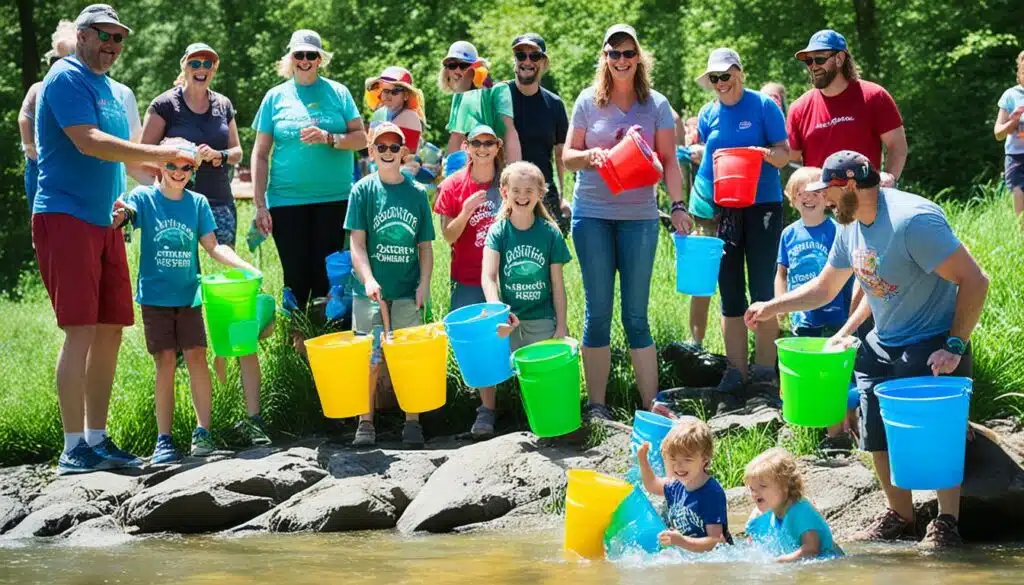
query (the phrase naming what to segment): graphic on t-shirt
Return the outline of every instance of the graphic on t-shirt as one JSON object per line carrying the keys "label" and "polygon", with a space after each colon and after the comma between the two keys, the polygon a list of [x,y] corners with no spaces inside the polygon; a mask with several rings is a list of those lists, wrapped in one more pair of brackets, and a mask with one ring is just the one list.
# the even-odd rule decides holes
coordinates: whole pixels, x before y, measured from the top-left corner
{"label": "graphic on t-shirt", "polygon": [[810,240],[795,245],[788,252],[789,259],[788,278],[789,289],[792,290],[813,279],[823,271],[827,263],[830,250],[818,241]]}
{"label": "graphic on t-shirt", "polygon": [[416,239],[419,217],[407,209],[395,206],[383,209],[375,215],[373,222],[373,229],[376,234],[377,242],[371,257],[379,262],[403,264],[413,262],[416,254],[416,246],[409,243],[415,243]]}
{"label": "graphic on t-shirt", "polygon": [[486,200],[475,210],[469,221],[469,225],[476,229],[476,233],[474,243],[475,247],[482,248],[485,246],[488,230],[490,226],[494,221],[497,208],[492,200]]}
{"label": "graphic on t-shirt", "polygon": [[858,248],[853,255],[853,268],[861,284],[874,296],[883,300],[888,300],[898,293],[898,287],[888,282],[877,274],[880,263],[879,255],[875,250],[867,248]]}
{"label": "graphic on t-shirt", "polygon": [[826,121],[815,124],[815,129],[824,129],[831,128],[839,124],[846,123],[851,123],[855,122],[855,118],[852,116],[839,116],[830,119]]}
{"label": "graphic on t-shirt", "polygon": [[511,292],[516,300],[525,301],[533,301],[540,300],[547,287],[547,279],[544,273],[546,261],[543,253],[536,247],[529,245],[517,245],[506,252],[503,273],[507,281],[504,287],[507,291]]}
{"label": "graphic on t-shirt", "polygon": [[686,506],[681,500],[673,503],[669,511],[669,518],[671,526],[685,536],[703,536],[705,533],[705,522],[695,510]]}
{"label": "graphic on t-shirt", "polygon": [[156,221],[156,233],[153,240],[159,248],[155,253],[156,266],[163,268],[188,268],[192,266],[194,231],[184,224],[172,219]]}

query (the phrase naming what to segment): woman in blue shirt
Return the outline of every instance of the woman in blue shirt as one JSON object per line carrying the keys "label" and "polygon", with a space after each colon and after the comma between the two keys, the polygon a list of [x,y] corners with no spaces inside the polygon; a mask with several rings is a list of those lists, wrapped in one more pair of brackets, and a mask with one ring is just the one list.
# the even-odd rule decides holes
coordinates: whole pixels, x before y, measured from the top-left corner
{"label": "woman in blue shirt", "polygon": [[1013,197],[1014,210],[1021,222],[1022,229],[1024,229],[1024,123],[1021,118],[1024,114],[1024,50],[1016,58],[1017,70],[1017,85],[1006,90],[1001,97],[998,103],[999,108],[994,128],[996,140],[1005,140],[1005,182]]}

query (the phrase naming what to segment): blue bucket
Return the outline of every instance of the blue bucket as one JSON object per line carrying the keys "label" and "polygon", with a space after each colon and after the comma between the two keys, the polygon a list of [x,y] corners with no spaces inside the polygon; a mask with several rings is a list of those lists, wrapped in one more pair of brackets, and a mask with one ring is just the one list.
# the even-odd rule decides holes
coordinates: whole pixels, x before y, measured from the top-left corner
{"label": "blue bucket", "polygon": [[964,377],[938,377],[928,376],[898,379],[878,384],[874,391],[878,399],[887,439],[892,483],[898,487],[910,490],[935,490],[955,487],[963,483],[965,451],[972,380]]}
{"label": "blue bucket", "polygon": [[636,489],[617,508],[605,533],[605,543],[606,553],[609,558],[614,559],[631,552],[641,551],[654,554],[660,550],[658,535],[667,528],[664,522],[642,490]]}
{"label": "blue bucket", "polygon": [[498,337],[498,325],[508,322],[510,307],[502,303],[479,303],[460,308],[448,314],[443,321],[457,362],[466,386],[473,388],[493,386],[512,377],[510,339]]}
{"label": "blue bucket", "polygon": [[655,474],[660,477],[665,476],[665,467],[660,446],[662,441],[671,429],[673,424],[671,419],[648,411],[636,410],[634,417],[633,431],[631,436],[630,451],[633,465],[627,473],[627,480],[637,486],[643,485],[637,462],[635,458],[640,447],[646,442],[652,444],[647,457]]}
{"label": "blue bucket", "polygon": [[443,172],[445,177],[449,177],[462,168],[465,167],[468,162],[468,152],[464,150],[457,150],[448,155],[444,160],[443,165]]}
{"label": "blue bucket", "polygon": [[700,297],[709,297],[713,296],[717,287],[720,265],[724,247],[724,241],[718,238],[701,236],[685,236],[677,233],[673,235],[676,248],[676,287],[678,292],[691,296]]}
{"label": "blue bucket", "polygon": [[350,251],[335,252],[326,257],[326,267],[328,279],[331,287],[338,286],[343,286],[347,283],[353,268]]}

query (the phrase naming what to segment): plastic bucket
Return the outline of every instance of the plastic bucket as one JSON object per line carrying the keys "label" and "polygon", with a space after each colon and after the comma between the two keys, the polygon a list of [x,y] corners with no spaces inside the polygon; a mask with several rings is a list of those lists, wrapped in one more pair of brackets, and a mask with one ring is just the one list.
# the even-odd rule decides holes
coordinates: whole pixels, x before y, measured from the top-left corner
{"label": "plastic bucket", "polygon": [[605,533],[605,548],[609,557],[613,558],[639,550],[648,553],[654,553],[661,549],[657,536],[667,528],[663,520],[641,489],[634,489],[632,493],[622,502],[616,510]]}
{"label": "plastic bucket", "polygon": [[570,469],[567,473],[566,509],[564,543],[564,550],[589,559],[599,559],[604,557],[604,536],[610,524],[614,512],[633,489],[631,485],[619,479],[590,470]]}
{"label": "plastic bucket", "polygon": [[887,439],[892,483],[898,487],[910,490],[935,490],[955,487],[963,483],[965,451],[972,380],[964,377],[928,376],[892,380],[877,385],[874,391],[878,399]]}
{"label": "plastic bucket", "polygon": [[709,297],[714,295],[717,287],[721,261],[724,247],[724,241],[715,237],[697,236],[690,235],[686,236],[676,233],[673,234],[676,250],[676,288],[679,293],[697,297]]}
{"label": "plastic bucket", "polygon": [[210,342],[215,355],[222,357],[238,357],[252,354],[257,351],[260,328],[257,316],[257,297],[262,281],[262,275],[245,270],[233,269],[221,273],[202,276],[201,281],[202,297],[209,332]]}
{"label": "plastic bucket", "polygon": [[335,252],[327,256],[325,261],[328,279],[331,287],[338,286],[345,286],[348,282],[352,272],[353,267],[351,259],[351,252],[347,251]]}
{"label": "plastic bucket", "polygon": [[261,293],[257,295],[256,303],[258,328],[261,333],[275,319],[276,303],[273,296],[265,293]]}
{"label": "plastic bucket", "polygon": [[445,177],[451,176],[466,165],[468,162],[468,152],[464,150],[458,150],[449,154],[443,161],[443,172]]}
{"label": "plastic bucket", "polygon": [[448,352],[448,338],[440,324],[429,324],[392,331],[392,337],[382,342],[382,347],[391,379],[400,408],[407,413],[423,413],[441,408],[446,402],[446,371]]}
{"label": "plastic bucket", "polygon": [[842,422],[846,415],[851,377],[858,348],[852,347],[837,351],[823,351],[828,338],[802,337],[790,337],[777,340],[780,380],[780,392],[783,398],[783,417],[789,423],[806,427],[828,427]]}
{"label": "plastic bucket", "polygon": [[519,379],[523,403],[532,432],[539,437],[554,437],[564,435],[577,430],[581,425],[580,392],[579,342],[571,339],[549,339],[517,349],[511,356],[514,370]]}
{"label": "plastic bucket", "polygon": [[359,336],[350,331],[329,334],[306,340],[305,345],[316,388],[319,395],[324,414],[327,418],[346,418],[361,415],[370,412],[369,382],[370,378],[370,362],[373,340],[373,336]]}
{"label": "plastic bucket", "polygon": [[508,322],[510,307],[502,303],[479,303],[460,308],[448,314],[444,319],[444,325],[464,381],[468,387],[475,388],[494,386],[512,377],[513,373],[510,362],[511,350],[509,337],[504,338],[498,337],[498,325]]}
{"label": "plastic bucket", "polygon": [[752,148],[741,147],[737,148],[725,148],[716,150],[713,157],[714,193],[714,202],[722,207],[738,208],[747,207],[754,204],[756,197],[758,183],[764,159],[761,152]]}
{"label": "plastic bucket", "polygon": [[606,163],[596,169],[598,173],[606,183],[613,195],[617,195],[626,190],[652,186],[658,183],[662,177],[662,168],[653,151],[639,132],[631,128],[619,143],[614,146],[608,153],[608,158]]}
{"label": "plastic bucket", "polygon": [[665,468],[660,446],[662,441],[671,429],[673,424],[671,419],[648,411],[636,410],[634,416],[633,429],[630,442],[630,450],[632,466],[627,472],[626,479],[635,486],[642,486],[642,480],[636,456],[640,447],[646,442],[652,444],[647,458],[657,476],[665,476]]}

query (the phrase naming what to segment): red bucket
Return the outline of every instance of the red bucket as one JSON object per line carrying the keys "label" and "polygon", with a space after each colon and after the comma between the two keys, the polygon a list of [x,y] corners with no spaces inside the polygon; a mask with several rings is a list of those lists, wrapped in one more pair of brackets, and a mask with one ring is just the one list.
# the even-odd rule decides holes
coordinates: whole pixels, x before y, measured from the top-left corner
{"label": "red bucket", "polygon": [[651,186],[656,184],[662,179],[662,167],[654,152],[644,139],[638,130],[631,128],[620,142],[609,151],[606,163],[597,169],[598,173],[606,183],[613,195],[618,195],[625,190]]}
{"label": "red bucket", "polygon": [[715,151],[713,159],[714,165],[713,171],[714,177],[714,202],[722,207],[739,208],[751,206],[755,202],[759,178],[764,158],[762,152],[752,148],[740,147],[738,148],[724,148]]}

